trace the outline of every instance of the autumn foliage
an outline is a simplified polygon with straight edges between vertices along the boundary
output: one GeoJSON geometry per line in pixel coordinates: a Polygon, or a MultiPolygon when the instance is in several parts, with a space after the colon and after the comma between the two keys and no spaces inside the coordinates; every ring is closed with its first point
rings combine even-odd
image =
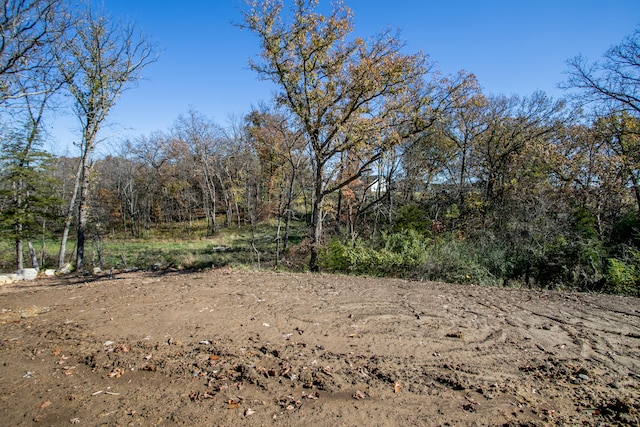
{"type": "MultiPolygon", "coordinates": [[[[215,239],[230,229],[248,233],[247,251],[264,266],[319,270],[492,285],[545,287],[638,294],[640,289],[640,115],[637,101],[639,67],[631,59],[638,55],[638,31],[593,63],[581,57],[568,61],[567,98],[555,99],[540,91],[526,96],[486,95],[474,75],[465,71],[449,76],[441,76],[423,53],[406,53],[397,35],[388,32],[366,39],[353,33],[354,16],[343,1],[335,2],[329,14],[319,13],[317,0],[295,0],[288,9],[282,0],[251,1],[246,9],[244,26],[254,33],[262,51],[250,64],[258,77],[275,83],[277,89],[272,102],[253,107],[249,114],[223,126],[193,109],[178,117],[168,130],[129,139],[105,156],[94,158],[82,177],[87,179],[86,232],[89,242],[110,238],[183,237],[215,239]],[[306,240],[292,239],[301,224],[307,231],[306,240]]],[[[57,184],[56,193],[73,207],[71,190],[80,159],[88,167],[89,158],[48,158],[46,168],[40,163],[23,166],[57,184]]],[[[17,228],[15,219],[7,214],[20,198],[17,176],[33,178],[32,174],[16,174],[17,158],[3,156],[1,203],[5,236],[17,228]]],[[[67,215],[58,204],[27,216],[29,238],[59,233],[67,215]]],[[[3,148],[11,135],[12,152],[20,153],[20,133],[3,134],[3,148]]],[[[28,200],[47,189],[43,186],[33,186],[28,200]]]]}

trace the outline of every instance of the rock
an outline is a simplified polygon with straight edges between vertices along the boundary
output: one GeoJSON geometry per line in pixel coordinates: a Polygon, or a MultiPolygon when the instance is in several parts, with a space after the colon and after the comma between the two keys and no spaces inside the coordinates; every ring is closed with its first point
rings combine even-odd
{"type": "Polygon", "coordinates": [[[46,277],[47,276],[54,276],[55,274],[55,269],[46,269],[44,273],[46,277]]]}
{"type": "Polygon", "coordinates": [[[0,286],[10,284],[14,282],[14,280],[10,277],[7,275],[0,275],[0,286]]]}
{"type": "Polygon", "coordinates": [[[34,280],[37,278],[38,272],[39,271],[34,268],[25,268],[27,269],[22,269],[17,271],[15,274],[17,274],[18,278],[18,280],[34,280]]]}
{"type": "Polygon", "coordinates": [[[67,274],[71,272],[72,267],[70,263],[66,263],[62,268],[57,271],[61,274],[67,274]]]}
{"type": "Polygon", "coordinates": [[[98,275],[102,273],[102,272],[101,268],[97,267],[94,267],[92,270],[92,274],[94,275],[98,275]]]}

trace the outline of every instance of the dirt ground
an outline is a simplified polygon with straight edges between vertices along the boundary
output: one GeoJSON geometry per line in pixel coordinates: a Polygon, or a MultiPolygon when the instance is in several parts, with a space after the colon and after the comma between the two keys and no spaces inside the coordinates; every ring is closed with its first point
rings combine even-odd
{"type": "Polygon", "coordinates": [[[114,278],[69,276],[17,283],[0,288],[0,424],[5,426],[128,425],[260,426],[264,425],[363,426],[448,426],[639,425],[640,416],[640,303],[638,299],[613,296],[504,289],[330,275],[284,274],[216,270],[201,272],[146,272],[116,273],[114,278]]]}

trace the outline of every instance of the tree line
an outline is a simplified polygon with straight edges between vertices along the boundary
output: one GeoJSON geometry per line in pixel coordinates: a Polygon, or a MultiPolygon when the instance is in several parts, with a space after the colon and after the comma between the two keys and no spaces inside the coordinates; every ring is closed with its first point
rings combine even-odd
{"type": "Polygon", "coordinates": [[[54,215],[55,194],[49,180],[41,180],[51,158],[43,149],[45,114],[51,111],[63,93],[71,99],[70,107],[78,121],[81,131],[78,147],[80,152],[73,189],[64,218],[58,267],[63,268],[67,238],[73,221],[77,230],[76,265],[80,270],[84,264],[84,251],[88,213],[92,160],[101,127],[122,91],[130,84],[139,79],[141,70],[155,59],[154,46],[131,25],[110,19],[106,14],[97,11],[87,3],[69,4],[61,0],[2,0],[0,59],[0,106],[3,155],[0,159],[2,163],[3,230],[12,236],[16,244],[16,263],[19,270],[23,267],[23,241],[27,240],[33,265],[37,268],[38,264],[31,242],[34,227],[54,215]]]}
{"type": "MultiPolygon", "coordinates": [[[[44,234],[77,231],[76,268],[82,269],[84,255],[79,249],[85,238],[100,239],[114,232],[141,238],[158,229],[178,224],[187,229],[205,222],[205,236],[214,236],[222,228],[251,226],[270,220],[278,229],[272,244],[278,260],[295,251],[307,253],[308,269],[507,285],[511,283],[637,294],[640,290],[640,66],[640,29],[609,50],[596,63],[580,56],[567,60],[567,98],[555,99],[540,91],[527,96],[486,95],[474,75],[464,71],[445,77],[421,54],[406,54],[397,35],[387,31],[367,40],[353,35],[353,15],[343,2],[335,2],[329,15],[319,14],[315,0],[295,0],[288,9],[282,0],[248,2],[243,26],[256,33],[262,53],[249,64],[259,77],[274,82],[278,90],[271,101],[251,108],[249,114],[223,126],[193,109],[177,118],[169,129],[123,141],[108,157],[94,157],[100,128],[121,91],[155,58],[153,47],[130,27],[106,26],[107,20],[92,13],[47,15],[46,10],[62,6],[60,2],[4,0],[5,9],[27,14],[36,22],[27,33],[31,38],[48,37],[29,50],[24,46],[25,34],[2,52],[3,145],[1,202],[3,233],[16,242],[16,263],[21,267],[24,240],[34,253],[32,241],[44,234]],[[46,113],[47,96],[64,89],[70,93],[83,130],[79,158],[55,158],[42,151],[38,117],[46,113]],[[293,248],[289,238],[293,222],[305,222],[309,239],[293,248]],[[29,58],[13,64],[29,69],[12,72],[10,53],[29,58]],[[50,90],[34,89],[45,80],[50,90]]],[[[2,24],[3,34],[15,24],[2,24]]]]}

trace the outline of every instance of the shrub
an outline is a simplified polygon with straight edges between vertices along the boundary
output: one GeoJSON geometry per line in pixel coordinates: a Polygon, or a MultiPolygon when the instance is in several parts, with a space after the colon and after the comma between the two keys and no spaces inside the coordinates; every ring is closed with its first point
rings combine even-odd
{"type": "Polygon", "coordinates": [[[395,233],[411,230],[419,233],[426,234],[430,228],[430,222],[425,219],[425,215],[423,211],[419,206],[413,205],[407,205],[400,210],[394,224],[393,229],[395,233]]]}
{"type": "Polygon", "coordinates": [[[631,295],[640,295],[640,251],[629,248],[625,257],[624,261],[616,258],[610,258],[607,260],[606,279],[606,290],[613,293],[631,295]]]}
{"type": "Polygon", "coordinates": [[[583,238],[575,235],[570,237],[564,236],[559,236],[552,241],[543,243],[538,250],[530,251],[532,260],[529,269],[532,277],[538,286],[550,288],[561,287],[579,290],[595,290],[602,281],[605,253],[602,243],[599,239],[583,238]]]}
{"type": "Polygon", "coordinates": [[[429,239],[425,238],[421,233],[414,229],[408,229],[400,232],[391,234],[383,233],[382,238],[384,246],[384,251],[395,254],[400,255],[402,259],[401,264],[409,268],[414,268],[424,262],[426,253],[428,251],[429,239]]]}
{"type": "Polygon", "coordinates": [[[350,266],[348,248],[338,239],[332,239],[324,250],[321,251],[320,256],[320,260],[322,267],[328,270],[333,271],[346,272],[350,266]]]}
{"type": "Polygon", "coordinates": [[[396,270],[395,266],[398,262],[395,256],[387,251],[373,249],[364,245],[360,240],[351,245],[348,245],[336,239],[329,242],[326,248],[320,252],[320,264],[324,269],[335,272],[339,272],[374,275],[379,276],[390,275],[396,270]]]}
{"type": "Polygon", "coordinates": [[[482,285],[498,285],[502,283],[501,271],[505,270],[504,261],[504,252],[478,247],[455,239],[434,241],[426,238],[416,230],[408,229],[400,232],[387,234],[383,233],[377,248],[358,240],[350,245],[338,240],[332,240],[320,254],[321,266],[328,271],[381,276],[388,276],[445,281],[460,283],[470,283],[482,285]],[[492,269],[498,270],[498,275],[493,273],[492,269]]]}
{"type": "Polygon", "coordinates": [[[326,247],[320,254],[320,263],[323,268],[330,271],[381,276],[390,276],[411,277],[413,273],[425,260],[425,256],[427,252],[428,242],[417,230],[405,230],[400,232],[389,234],[383,233],[379,247],[375,248],[370,244],[366,244],[359,240],[352,244],[348,244],[337,239],[331,240],[326,247]]]}
{"type": "Polygon", "coordinates": [[[463,241],[454,239],[437,241],[430,249],[427,255],[427,260],[421,267],[421,274],[425,279],[459,283],[467,283],[480,285],[484,286],[501,284],[501,279],[493,274],[485,264],[486,260],[485,251],[481,248],[463,241]]]}
{"type": "Polygon", "coordinates": [[[619,243],[636,247],[636,248],[640,248],[640,218],[637,212],[626,213],[614,226],[611,235],[611,239],[612,243],[619,243]]]}

